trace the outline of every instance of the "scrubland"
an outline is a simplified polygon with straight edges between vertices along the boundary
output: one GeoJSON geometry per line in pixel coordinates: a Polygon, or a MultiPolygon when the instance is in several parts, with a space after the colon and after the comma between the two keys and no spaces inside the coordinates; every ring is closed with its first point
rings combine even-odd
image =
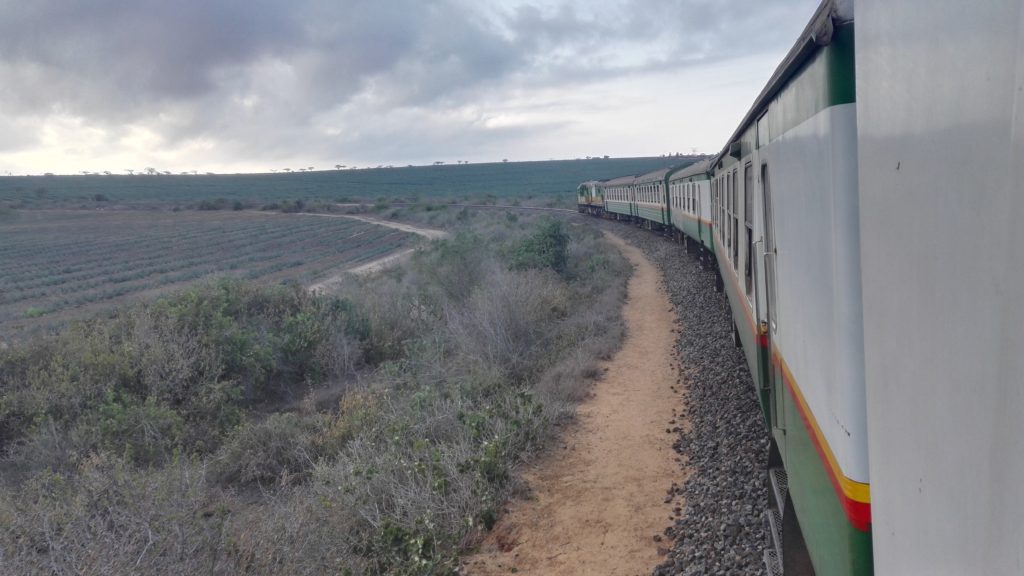
{"type": "Polygon", "coordinates": [[[446,226],[454,237],[425,244],[404,264],[375,276],[345,279],[331,294],[311,294],[297,286],[222,279],[73,325],[62,332],[0,351],[0,573],[451,574],[459,555],[493,525],[499,505],[516,489],[515,468],[542,448],[598,375],[597,361],[617,349],[623,330],[619,314],[630,267],[594,230],[535,215],[421,209],[416,217],[446,226]]]}

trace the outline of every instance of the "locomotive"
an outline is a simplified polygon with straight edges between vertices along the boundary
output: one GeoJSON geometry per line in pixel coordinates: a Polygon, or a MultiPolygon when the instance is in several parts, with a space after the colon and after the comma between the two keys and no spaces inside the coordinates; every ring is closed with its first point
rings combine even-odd
{"type": "Polygon", "coordinates": [[[581,184],[577,190],[579,212],[632,222],[673,235],[715,266],[732,313],[734,339],[743,350],[770,439],[766,563],[769,573],[833,575],[894,574],[1024,574],[1024,355],[1024,1],[1000,0],[979,4],[954,1],[824,0],[722,149],[712,157],[689,166],[581,184]]]}

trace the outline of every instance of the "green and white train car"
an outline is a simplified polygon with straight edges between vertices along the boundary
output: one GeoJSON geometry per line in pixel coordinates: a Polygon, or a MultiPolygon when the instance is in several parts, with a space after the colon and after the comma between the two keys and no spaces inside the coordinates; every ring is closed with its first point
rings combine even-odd
{"type": "Polygon", "coordinates": [[[861,309],[854,42],[852,2],[825,0],[710,168],[715,254],[733,315],[735,338],[744,350],[771,435],[770,475],[772,511],[767,518],[774,545],[765,561],[782,564],[788,572],[800,573],[814,567],[818,575],[853,575],[871,573],[871,524],[861,309]]]}
{"type": "Polygon", "coordinates": [[[619,220],[632,220],[636,213],[635,190],[634,186],[635,176],[626,176],[603,181],[602,188],[604,193],[605,209],[608,216],[619,220]]]}
{"type": "Polygon", "coordinates": [[[638,176],[634,180],[633,186],[635,191],[636,205],[636,211],[635,215],[639,223],[648,228],[661,230],[671,225],[667,193],[668,187],[668,178],[677,168],[665,168],[638,176]]]}
{"type": "MultiPolygon", "coordinates": [[[[857,0],[855,29],[853,0],[825,0],[720,153],[706,165],[665,172],[670,226],[713,251],[732,314],[734,341],[743,348],[770,435],[768,532],[773,537],[764,557],[770,572],[791,575],[1024,574],[1024,280],[1024,0],[994,0],[990,2],[857,0]],[[705,241],[704,217],[712,235],[705,241]]],[[[641,216],[635,204],[619,208],[632,221],[641,216]]],[[[628,189],[639,179],[630,176],[617,182],[628,189]]],[[[661,212],[644,213],[645,220],[659,222],[661,212]]]]}
{"type": "Polygon", "coordinates": [[[711,201],[709,171],[711,164],[709,160],[701,160],[687,167],[672,173],[668,178],[669,204],[672,226],[678,233],[689,251],[691,239],[702,250],[710,254],[714,252],[714,242],[711,218],[711,201]]]}

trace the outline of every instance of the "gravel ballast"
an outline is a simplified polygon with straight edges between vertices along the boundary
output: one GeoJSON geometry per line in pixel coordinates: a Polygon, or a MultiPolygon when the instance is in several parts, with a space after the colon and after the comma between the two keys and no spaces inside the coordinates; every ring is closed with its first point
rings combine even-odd
{"type": "Polygon", "coordinates": [[[671,299],[682,325],[676,345],[686,397],[685,406],[679,406],[677,419],[691,423],[687,428],[676,424],[676,420],[666,423],[666,431],[677,435],[674,447],[691,474],[667,489],[666,501],[682,501],[662,538],[673,543],[664,560],[652,573],[657,576],[678,575],[764,575],[763,555],[766,539],[762,518],[768,502],[766,470],[768,438],[750,374],[741,349],[733,345],[731,316],[725,294],[715,292],[715,272],[702,269],[697,259],[667,237],[623,223],[603,222],[604,227],[640,248],[661,270],[671,299]]]}

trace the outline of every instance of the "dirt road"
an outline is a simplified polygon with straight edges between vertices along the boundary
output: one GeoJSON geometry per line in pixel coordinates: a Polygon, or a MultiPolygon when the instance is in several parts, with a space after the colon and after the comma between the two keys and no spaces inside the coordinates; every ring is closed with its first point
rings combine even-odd
{"type": "Polygon", "coordinates": [[[512,503],[479,552],[465,561],[463,573],[479,576],[515,573],[537,575],[620,575],[649,574],[670,545],[655,539],[670,522],[673,507],[684,505],[678,499],[666,503],[666,493],[673,481],[681,483],[684,477],[671,446],[676,435],[666,433],[667,429],[685,425],[674,416],[681,404],[678,366],[674,354],[676,319],[658,270],[634,247],[606,232],[608,239],[619,248],[635,267],[623,312],[628,332],[622,349],[604,365],[604,376],[595,385],[592,396],[579,407],[577,422],[554,450],[524,474],[532,498],[512,503]]]}
{"type": "MultiPolygon", "coordinates": [[[[313,292],[323,292],[336,283],[347,273],[361,275],[373,273],[412,255],[414,248],[408,248],[384,256],[380,258],[340,272],[320,281],[310,285],[308,289],[313,292]]],[[[354,215],[306,213],[301,215],[352,219],[392,228],[422,236],[429,239],[437,239],[449,236],[448,232],[441,230],[419,227],[409,224],[380,220],[362,216],[354,215]]]]}
{"type": "Polygon", "coordinates": [[[449,233],[445,231],[430,228],[420,227],[410,224],[389,221],[363,216],[351,214],[330,214],[302,212],[301,215],[306,216],[312,216],[336,218],[346,218],[383,226],[419,235],[429,239],[436,239],[448,237],[449,233]]]}

